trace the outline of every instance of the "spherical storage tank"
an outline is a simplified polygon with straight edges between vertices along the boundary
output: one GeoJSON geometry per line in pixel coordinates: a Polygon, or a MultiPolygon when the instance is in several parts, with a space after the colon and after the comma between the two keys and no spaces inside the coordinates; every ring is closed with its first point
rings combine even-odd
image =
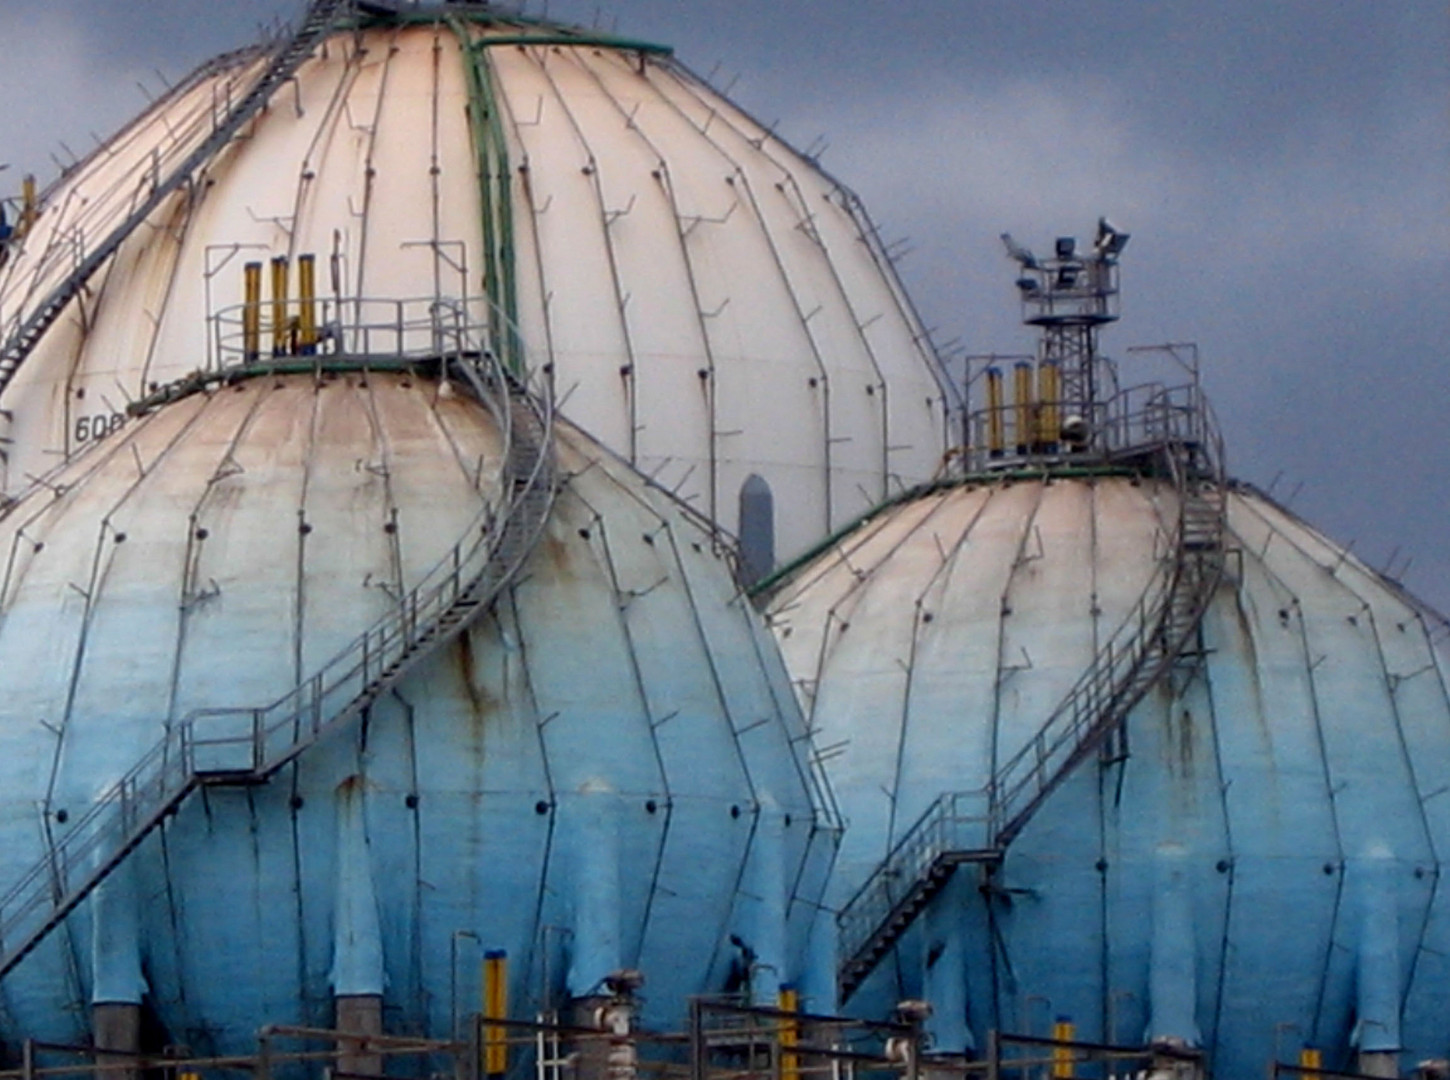
{"type": "MultiPolygon", "coordinates": [[[[557,432],[558,494],[543,533],[513,584],[452,643],[430,652],[360,717],[306,748],[263,785],[210,787],[194,794],[4,980],[8,1033],[76,1043],[86,1030],[85,1004],[146,1004],[168,1037],[197,1051],[247,1048],[262,1022],[333,1023],[334,999],[380,1000],[387,1031],[448,1033],[451,1012],[477,1010],[481,951],[507,951],[515,1015],[596,993],[611,972],[634,967],[644,973],[650,1023],[679,1024],[687,994],[723,988],[738,954],[732,934],[760,958],[750,988],[769,999],[782,981],[806,982],[806,941],[835,836],[819,826],[798,711],[768,634],[742,599],[712,534],[685,509],[575,428],[557,432]]],[[[0,525],[5,564],[0,616],[4,798],[0,808],[0,874],[9,885],[84,822],[88,807],[165,736],[185,724],[197,741],[228,734],[226,707],[264,704],[287,694],[398,605],[458,541],[493,527],[506,479],[500,422],[457,386],[405,370],[257,376],[184,395],[135,419],[12,505],[0,525]]],[[[88,858],[105,859],[116,841],[106,839],[88,858]]]]}
{"type": "MultiPolygon", "coordinates": [[[[226,361],[227,310],[243,302],[245,263],[269,263],[290,258],[289,292],[298,292],[298,258],[313,255],[324,321],[360,311],[362,300],[488,298],[496,326],[515,328],[548,366],[564,414],[725,529],[739,533],[742,496],[755,508],[747,524],[757,571],[794,554],[888,495],[931,475],[944,448],[943,392],[929,344],[856,197],[682,67],[659,46],[502,14],[483,4],[448,4],[364,17],[359,29],[328,36],[258,112],[135,231],[40,343],[5,398],[14,418],[7,491],[115,425],[151,388],[226,361]]],[[[22,246],[0,274],[0,318],[8,328],[35,311],[52,288],[242,103],[272,55],[251,49],[206,64],[47,191],[22,246]]]]}
{"type": "Polygon", "coordinates": [[[848,825],[829,904],[841,912],[842,982],[848,1011],[879,1012],[905,996],[929,999],[937,1052],[985,1052],[988,1030],[1047,1036],[1068,1021],[1079,1040],[1133,1046],[1169,1039],[1203,1052],[1215,1076],[1251,1076],[1311,1045],[1328,1065],[1394,1075],[1396,1067],[1449,1052],[1450,906],[1440,885],[1440,852],[1450,845],[1450,808],[1442,794],[1450,761],[1447,626],[1438,615],[1260,492],[1241,484],[1227,487],[1218,578],[1180,655],[1166,656],[1163,631],[1142,633],[1143,601],[1161,593],[1176,565],[1194,566],[1193,513],[1211,487],[1182,487],[1160,468],[1028,448],[1015,462],[1010,436],[994,458],[983,452],[966,475],[880,509],[787,574],[770,599],[770,617],[821,744],[831,748],[829,775],[848,825]],[[1107,670],[1109,648],[1161,665],[1140,701],[1077,761],[1065,763],[1067,720],[1111,716],[1113,694],[1131,692],[1127,660],[1096,684],[1086,673],[1107,670]]]}

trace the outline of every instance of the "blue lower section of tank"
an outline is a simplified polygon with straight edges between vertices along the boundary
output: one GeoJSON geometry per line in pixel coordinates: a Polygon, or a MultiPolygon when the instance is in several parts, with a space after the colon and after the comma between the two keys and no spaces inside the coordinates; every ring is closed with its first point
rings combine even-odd
{"type": "MultiPolygon", "coordinates": [[[[1249,495],[1231,499],[1232,546],[1239,552],[1202,625],[1202,652],[1155,685],[1133,711],[1124,729],[1053,791],[992,871],[965,863],[845,1006],[851,1014],[883,1017],[903,998],[925,997],[937,1011],[927,1027],[943,1053],[984,1046],[989,1030],[1049,1037],[1056,1019],[1068,1018],[1080,1039],[1133,1047],[1164,1040],[1199,1049],[1216,1076],[1261,1075],[1272,1059],[1294,1062],[1303,1046],[1321,1049],[1326,1067],[1355,1070],[1361,1053],[1397,1059],[1401,1069],[1450,1053],[1450,967],[1445,960],[1450,898],[1440,886],[1440,851],[1450,846],[1450,699],[1444,623],[1283,510],[1249,495]]],[[[1092,655],[1091,613],[1117,549],[1103,517],[1090,556],[1083,492],[1056,482],[953,492],[941,501],[974,499],[964,542],[925,503],[901,513],[922,522],[909,541],[883,525],[890,542],[864,539],[842,559],[852,575],[841,594],[819,604],[833,612],[822,668],[862,672],[855,692],[871,696],[873,710],[855,715],[849,678],[816,686],[816,719],[830,736],[871,748],[866,756],[842,756],[836,790],[853,825],[895,840],[941,791],[967,791],[1038,727],[1092,655]],[[892,574],[915,572],[924,573],[914,591],[892,574]],[[973,580],[988,603],[967,596],[963,580],[973,580]]],[[[847,897],[873,865],[847,833],[850,876],[835,895],[847,897]]],[[[1118,513],[1143,497],[1104,482],[1091,497],[1118,513]]],[[[781,602],[779,619],[812,600],[808,589],[781,602]]],[[[838,564],[823,558],[820,580],[838,564]]]]}

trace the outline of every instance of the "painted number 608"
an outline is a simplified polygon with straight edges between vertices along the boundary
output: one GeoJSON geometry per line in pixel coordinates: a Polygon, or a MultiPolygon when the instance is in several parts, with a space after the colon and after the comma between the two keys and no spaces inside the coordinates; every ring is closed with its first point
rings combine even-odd
{"type": "Polygon", "coordinates": [[[112,412],[77,417],[74,424],[74,441],[78,443],[99,439],[121,427],[124,423],[126,418],[124,413],[112,412]]]}

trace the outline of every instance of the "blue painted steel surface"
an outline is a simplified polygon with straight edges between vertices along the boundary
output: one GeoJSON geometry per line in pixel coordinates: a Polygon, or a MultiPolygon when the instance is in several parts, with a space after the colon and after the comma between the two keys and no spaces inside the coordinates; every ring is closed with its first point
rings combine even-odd
{"type": "MultiPolygon", "coordinates": [[[[1055,792],[1009,849],[1000,871],[965,866],[846,1007],[878,1016],[903,996],[926,995],[946,1015],[932,1019],[939,1050],[961,1050],[993,1028],[1048,1036],[1054,1016],[1069,1016],[1083,1039],[1132,1044],[1163,1035],[1204,1047],[1216,1076],[1252,1075],[1306,1043],[1326,1048],[1326,1064],[1352,1067],[1357,1050],[1400,1052],[1402,1065],[1450,1052],[1450,969],[1444,961],[1450,901],[1438,887],[1441,851],[1450,844],[1450,810],[1441,794],[1450,759],[1445,622],[1288,512],[1248,489],[1229,499],[1230,580],[1220,588],[1203,625],[1204,666],[1156,687],[1132,714],[1124,735],[1055,792]]],[[[830,896],[843,902],[938,794],[975,789],[1028,737],[1134,601],[1166,548],[1173,515],[1171,490],[1148,481],[1103,478],[964,484],[896,507],[869,521],[787,580],[771,601],[771,619],[822,745],[841,747],[829,763],[834,789],[849,823],[830,896]]]]}
{"type": "MultiPolygon", "coordinates": [[[[76,1042],[87,1038],[85,1001],[148,1001],[171,1039],[201,1052],[247,1048],[263,1022],[332,1023],[332,996],[382,994],[388,1029],[448,1034],[453,1013],[478,1009],[483,950],[507,949],[515,1014],[590,992],[611,969],[644,971],[647,1023],[681,1024],[688,994],[723,989],[731,970],[733,933],[777,966],[781,981],[801,981],[835,834],[821,823],[802,721],[772,640],[734,584],[723,550],[689,511],[573,428],[560,433],[561,493],[540,548],[495,610],[409,676],[353,729],[315,747],[266,786],[212,788],[192,800],[2,983],[7,1035],[76,1042]]],[[[486,410],[424,378],[373,374],[263,377],[166,405],[82,454],[0,517],[0,671],[0,884],[26,866],[175,720],[202,708],[264,703],[284,692],[376,618],[489,510],[498,487],[500,437],[486,410]]]]}

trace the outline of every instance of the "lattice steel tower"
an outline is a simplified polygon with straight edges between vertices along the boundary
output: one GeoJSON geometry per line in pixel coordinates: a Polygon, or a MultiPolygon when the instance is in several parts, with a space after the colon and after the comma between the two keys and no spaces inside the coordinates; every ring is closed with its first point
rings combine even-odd
{"type": "Polygon", "coordinates": [[[1079,252],[1074,237],[1058,237],[1053,258],[1039,259],[1005,233],[1001,235],[1009,255],[1018,262],[1021,271],[1016,283],[1021,294],[1025,324],[1042,328],[1038,363],[1055,366],[1059,374],[1058,402],[1062,441],[1069,446],[1084,449],[1094,443],[1102,430],[1103,386],[1099,375],[1098,330],[1118,318],[1118,257],[1130,238],[1101,217],[1091,253],[1079,252]]]}

